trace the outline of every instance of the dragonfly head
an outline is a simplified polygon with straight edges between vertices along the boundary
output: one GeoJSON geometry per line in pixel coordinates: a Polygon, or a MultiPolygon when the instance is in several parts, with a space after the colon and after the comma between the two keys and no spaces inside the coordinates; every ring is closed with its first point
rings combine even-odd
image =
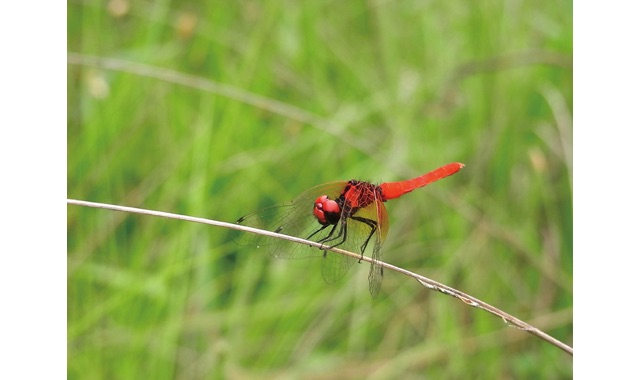
{"type": "Polygon", "coordinates": [[[340,206],[337,201],[332,200],[325,195],[322,195],[315,200],[313,212],[319,223],[325,226],[338,223],[342,211],[340,206]]]}

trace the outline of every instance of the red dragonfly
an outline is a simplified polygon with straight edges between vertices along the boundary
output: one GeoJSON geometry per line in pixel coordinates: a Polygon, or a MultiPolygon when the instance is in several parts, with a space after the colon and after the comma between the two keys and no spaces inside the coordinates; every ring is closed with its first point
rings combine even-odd
{"type": "MultiPolygon", "coordinates": [[[[243,225],[316,241],[330,248],[336,247],[363,255],[370,242],[373,246],[371,256],[373,260],[369,274],[369,290],[374,299],[380,291],[383,273],[383,269],[378,262],[381,256],[381,248],[388,231],[388,216],[383,202],[395,198],[458,172],[465,165],[460,163],[450,163],[416,178],[398,182],[383,183],[378,185],[356,180],[333,182],[314,187],[306,191],[290,202],[269,207],[241,217],[236,223],[243,225]]],[[[355,261],[349,257],[323,250],[311,249],[300,244],[294,244],[282,239],[276,239],[260,235],[244,234],[239,243],[267,249],[272,256],[290,259],[323,256],[322,274],[327,283],[332,283],[341,278],[355,261]],[[250,235],[252,240],[243,240],[250,235]]]]}

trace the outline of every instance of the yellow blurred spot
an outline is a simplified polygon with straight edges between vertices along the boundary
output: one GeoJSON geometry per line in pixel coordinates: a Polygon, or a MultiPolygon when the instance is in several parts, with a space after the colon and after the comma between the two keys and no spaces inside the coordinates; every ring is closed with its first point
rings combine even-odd
{"type": "Polygon", "coordinates": [[[110,14],[114,17],[119,18],[124,16],[128,13],[130,8],[128,0],[110,0],[107,5],[107,9],[110,14]]]}
{"type": "Polygon", "coordinates": [[[192,37],[198,22],[198,18],[197,15],[191,12],[182,12],[178,17],[175,24],[175,27],[179,38],[183,39],[187,39],[192,37]]]}
{"type": "Polygon", "coordinates": [[[98,99],[102,99],[106,98],[109,94],[110,88],[108,83],[102,74],[94,71],[87,72],[86,83],[89,94],[93,97],[98,99]]]}
{"type": "Polygon", "coordinates": [[[535,147],[536,148],[530,148],[528,152],[529,158],[535,171],[539,173],[546,172],[548,167],[547,161],[544,155],[539,148],[535,147]]]}

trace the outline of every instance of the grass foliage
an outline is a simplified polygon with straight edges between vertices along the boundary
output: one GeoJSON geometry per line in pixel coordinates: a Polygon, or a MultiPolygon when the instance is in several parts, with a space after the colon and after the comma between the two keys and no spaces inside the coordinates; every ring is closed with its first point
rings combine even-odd
{"type": "MultiPolygon", "coordinates": [[[[220,2],[90,0],[68,2],[68,198],[161,210],[231,222],[254,209],[291,199],[308,188],[327,181],[357,179],[379,182],[411,178],[456,160],[467,165],[460,173],[386,204],[391,224],[382,255],[385,261],[432,278],[484,300],[572,345],[572,3],[528,1],[441,2],[427,1],[252,1],[220,2]],[[118,60],[119,68],[105,68],[90,57],[118,60]],[[173,81],[167,74],[189,75],[189,82],[173,81]]],[[[68,374],[70,379],[329,378],[572,378],[572,356],[484,312],[425,288],[398,273],[387,273],[377,300],[368,295],[367,265],[355,265],[343,280],[327,286],[320,275],[320,259],[277,260],[233,243],[231,231],[195,224],[74,206],[68,206],[68,374]]]]}

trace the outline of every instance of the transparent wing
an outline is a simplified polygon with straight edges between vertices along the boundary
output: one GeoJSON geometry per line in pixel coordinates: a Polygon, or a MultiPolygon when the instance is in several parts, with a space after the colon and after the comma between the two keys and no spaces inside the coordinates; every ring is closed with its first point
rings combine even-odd
{"type": "MultiPolygon", "coordinates": [[[[317,197],[324,195],[334,198],[340,195],[347,182],[332,182],[309,189],[291,201],[265,208],[244,216],[237,221],[238,224],[302,238],[307,238],[321,227],[313,213],[314,203],[317,197]]],[[[313,247],[309,247],[284,240],[244,232],[240,232],[235,239],[238,244],[245,245],[267,250],[274,257],[289,259],[323,256],[324,251],[313,247]]],[[[323,235],[320,233],[313,236],[312,240],[317,241],[323,235]]]]}
{"type": "MultiPolygon", "coordinates": [[[[370,254],[374,261],[370,267],[369,280],[370,292],[374,298],[379,292],[382,280],[382,267],[377,263],[380,259],[382,245],[386,237],[388,230],[388,218],[385,206],[380,199],[376,199],[376,201],[364,208],[360,209],[350,218],[346,218],[347,232],[347,237],[345,242],[337,247],[339,248],[361,254],[370,254]],[[371,222],[376,223],[373,230],[371,222]]],[[[333,283],[342,277],[357,260],[349,257],[328,251],[327,250],[326,255],[322,268],[322,273],[324,278],[327,283],[333,283]]]]}
{"type": "Polygon", "coordinates": [[[382,246],[387,235],[389,224],[388,217],[385,206],[381,200],[377,198],[375,205],[379,227],[376,232],[375,241],[372,253],[373,262],[370,268],[369,277],[369,287],[371,295],[375,298],[379,292],[381,287],[383,276],[383,269],[378,262],[381,258],[381,252],[382,246]]]}

